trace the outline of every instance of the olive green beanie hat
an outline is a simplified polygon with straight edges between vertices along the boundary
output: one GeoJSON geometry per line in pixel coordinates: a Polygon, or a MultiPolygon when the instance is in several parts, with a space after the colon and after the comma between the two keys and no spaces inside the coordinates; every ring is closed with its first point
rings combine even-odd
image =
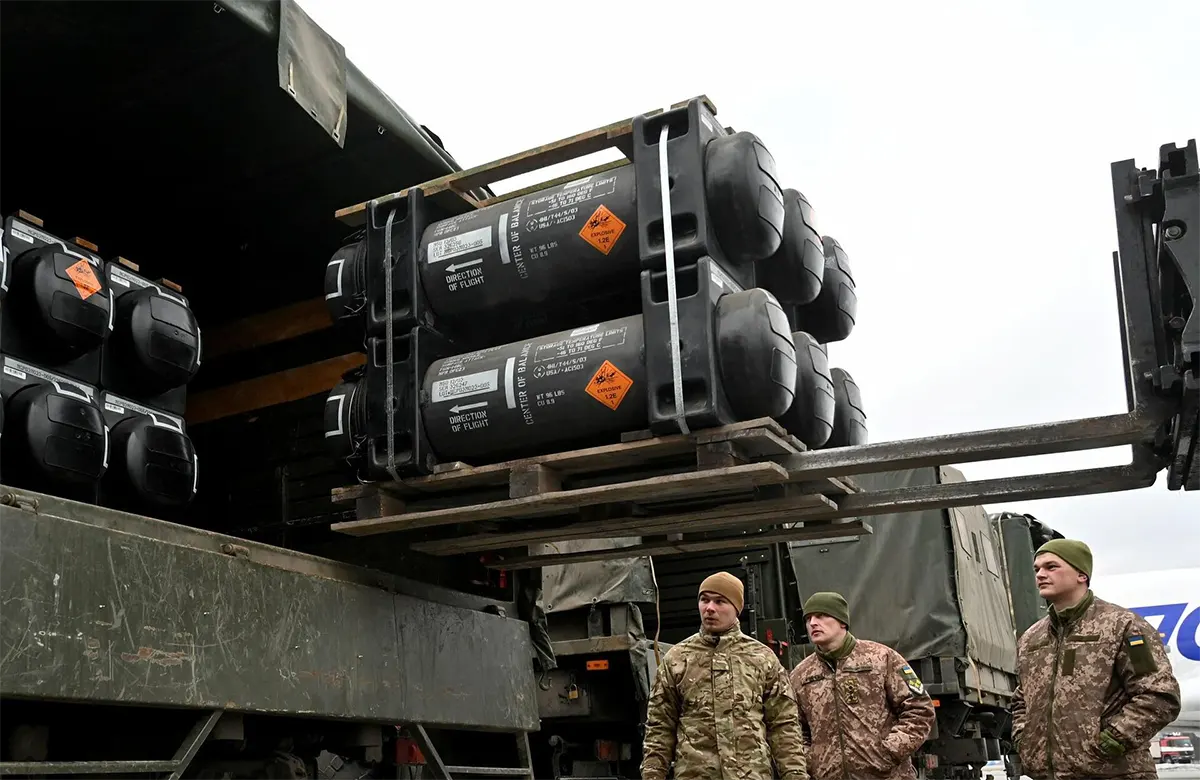
{"type": "Polygon", "coordinates": [[[841,594],[834,592],[818,592],[811,595],[805,603],[803,609],[805,617],[815,613],[829,615],[849,627],[850,619],[847,601],[841,594]]]}
{"type": "Polygon", "coordinates": [[[1079,540],[1065,539],[1053,539],[1042,545],[1037,551],[1034,558],[1043,553],[1051,553],[1057,556],[1074,568],[1084,574],[1090,579],[1092,575],[1093,563],[1092,553],[1087,544],[1079,540]]]}

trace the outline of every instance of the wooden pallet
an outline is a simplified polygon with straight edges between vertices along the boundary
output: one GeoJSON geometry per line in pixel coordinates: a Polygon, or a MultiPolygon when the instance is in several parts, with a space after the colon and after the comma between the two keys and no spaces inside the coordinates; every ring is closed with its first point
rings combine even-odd
{"type": "MultiPolygon", "coordinates": [[[[741,550],[759,548],[770,543],[797,542],[842,541],[871,533],[870,526],[858,519],[836,519],[782,524],[771,528],[753,528],[754,532],[714,538],[678,539],[656,540],[624,547],[567,552],[547,552],[524,555],[506,556],[488,561],[485,565],[491,569],[519,570],[554,565],[574,564],[604,560],[625,559],[647,556],[665,556],[688,553],[741,550]]],[[[552,543],[542,547],[553,548],[552,543]]]]}
{"type": "MultiPolygon", "coordinates": [[[[457,172],[374,199],[381,205],[404,198],[412,190],[419,189],[440,207],[453,214],[463,213],[571,181],[585,176],[598,174],[628,164],[632,159],[632,133],[635,116],[611,124],[526,150],[473,168],[457,172]],[[605,150],[611,148],[621,150],[624,158],[543,182],[492,198],[480,199],[470,193],[477,188],[605,150]]],[[[368,203],[363,202],[337,210],[334,216],[348,226],[358,227],[366,222],[368,203]]],[[[702,100],[713,114],[717,113],[715,105],[706,95],[691,98],[702,100]]],[[[651,116],[662,113],[662,109],[654,109],[643,114],[651,116]]],[[[687,105],[689,100],[673,104],[672,110],[687,105]]]]}
{"type": "Polygon", "coordinates": [[[801,453],[805,447],[770,418],[763,418],[693,433],[653,437],[636,433],[620,443],[476,467],[451,463],[431,475],[390,483],[335,489],[334,501],[357,501],[359,519],[332,525],[333,530],[356,536],[423,530],[453,525],[460,526],[451,538],[412,540],[411,548],[438,555],[507,548],[545,541],[718,530],[782,522],[800,512],[836,509],[837,498],[857,491],[850,481],[831,477],[788,485],[789,471],[766,459],[801,453]],[[538,518],[538,528],[526,529],[489,521],[538,518]]]}

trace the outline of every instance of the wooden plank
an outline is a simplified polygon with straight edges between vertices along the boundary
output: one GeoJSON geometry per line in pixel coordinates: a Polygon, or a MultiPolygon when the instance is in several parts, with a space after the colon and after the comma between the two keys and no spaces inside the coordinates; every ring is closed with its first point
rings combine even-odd
{"type": "Polygon", "coordinates": [[[557,514],[589,505],[649,498],[662,498],[679,495],[695,496],[768,484],[776,484],[786,480],[787,472],[773,463],[754,463],[729,468],[662,476],[608,485],[555,492],[537,496],[498,501],[471,507],[452,508],[410,513],[380,518],[336,523],[330,526],[332,530],[357,536],[362,536],[484,520],[557,514]]]}
{"type": "Polygon", "coordinates": [[[735,451],[734,442],[725,441],[697,445],[696,452],[696,466],[698,470],[732,466],[748,461],[740,453],[735,451]]]}
{"type": "Polygon", "coordinates": [[[645,517],[632,517],[573,523],[562,527],[506,532],[481,533],[463,537],[417,542],[409,545],[414,550],[435,555],[449,555],[581,539],[599,539],[621,536],[653,535],[713,530],[773,522],[788,522],[804,520],[803,514],[818,510],[836,509],[836,504],[824,496],[814,494],[754,502],[743,502],[700,511],[645,517]]]}
{"type": "Polygon", "coordinates": [[[744,430],[731,433],[721,442],[735,445],[736,449],[749,459],[757,459],[788,454],[794,454],[802,451],[791,444],[787,439],[786,433],[782,436],[768,429],[759,430],[744,430]]]}
{"type": "Polygon", "coordinates": [[[698,552],[747,549],[775,542],[794,541],[808,541],[822,539],[842,539],[865,535],[871,532],[870,527],[859,520],[840,523],[823,523],[819,525],[784,528],[757,534],[741,535],[729,538],[650,542],[626,547],[553,554],[522,556],[498,560],[485,564],[489,569],[518,570],[565,564],[648,556],[665,556],[698,552]]]}
{"type": "Polygon", "coordinates": [[[344,373],[363,364],[366,357],[363,353],[353,353],[201,392],[188,397],[186,419],[190,426],[296,400],[329,391],[340,382],[344,373]]]}
{"type": "Polygon", "coordinates": [[[443,491],[506,484],[512,468],[529,463],[538,463],[566,475],[601,470],[611,470],[648,465],[649,461],[691,454],[697,442],[718,441],[744,431],[743,437],[769,436],[779,425],[769,418],[761,418],[754,420],[744,421],[690,435],[675,434],[555,453],[482,466],[458,469],[448,473],[405,479],[398,483],[404,488],[420,492],[443,491]]]}
{"type": "Polygon", "coordinates": [[[509,493],[510,498],[515,499],[562,490],[562,474],[541,464],[533,463],[520,465],[513,468],[510,474],[509,493]]]}
{"type": "Polygon", "coordinates": [[[513,191],[478,201],[478,208],[485,208],[494,204],[507,201],[546,189],[559,186],[585,177],[598,175],[632,164],[628,157],[600,164],[584,170],[527,186],[513,191]]]}
{"type": "Polygon", "coordinates": [[[204,335],[204,360],[211,360],[225,355],[291,339],[303,335],[333,327],[324,298],[314,298],[269,311],[210,329],[204,335]]]}
{"type": "Polygon", "coordinates": [[[404,502],[382,491],[375,491],[357,499],[355,503],[356,517],[360,519],[378,517],[397,514],[406,511],[404,502]]]}
{"type": "MultiPolygon", "coordinates": [[[[443,176],[375,199],[381,205],[404,198],[413,189],[421,189],[428,197],[450,190],[461,193],[492,183],[525,174],[609,148],[631,133],[635,116],[610,124],[525,150],[494,161],[443,176]]],[[[335,218],[348,225],[357,226],[366,222],[367,201],[335,211],[335,218]]],[[[715,105],[704,95],[698,98],[704,100],[715,115],[715,105]]],[[[659,115],[663,110],[655,108],[644,115],[659,115]]],[[[674,104],[672,109],[685,105],[691,99],[674,104]]]]}
{"type": "Polygon", "coordinates": [[[334,503],[344,503],[354,501],[375,493],[377,489],[375,485],[371,484],[360,484],[351,486],[333,488],[331,492],[331,501],[334,503]]]}
{"type": "MultiPolygon", "coordinates": [[[[614,140],[632,132],[632,120],[624,120],[615,124],[590,130],[462,171],[457,172],[377,198],[380,205],[403,199],[411,190],[420,189],[429,197],[450,190],[460,193],[478,186],[528,173],[603,150],[612,146],[614,140]]],[[[336,211],[335,217],[347,225],[358,226],[365,222],[368,202],[363,202],[336,211]]]]}

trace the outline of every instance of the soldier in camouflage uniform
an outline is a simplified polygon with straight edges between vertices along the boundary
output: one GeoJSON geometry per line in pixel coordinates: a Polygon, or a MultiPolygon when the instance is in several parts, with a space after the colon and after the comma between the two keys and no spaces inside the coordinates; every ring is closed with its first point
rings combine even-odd
{"type": "Polygon", "coordinates": [[[738,618],[743,606],[743,583],[734,576],[720,571],[701,582],[699,597],[702,630],[670,648],[659,667],[649,701],[643,749],[642,776],[648,780],[665,780],[673,763],[676,780],[771,780],[807,780],[804,752],[798,722],[796,701],[783,667],[769,648],[741,632],[738,618]]]}
{"type": "Polygon", "coordinates": [[[813,594],[804,604],[805,624],[818,652],[803,659],[791,673],[791,682],[799,700],[801,725],[808,751],[809,771],[814,780],[870,778],[904,779],[917,777],[911,757],[926,740],[936,719],[934,704],[917,675],[898,652],[880,643],[858,639],[849,631],[850,617],[847,602],[839,593],[822,592],[813,594]]]}
{"type": "Polygon", "coordinates": [[[1138,614],[1095,597],[1090,589],[1092,553],[1081,541],[1057,539],[1044,544],[1034,557],[1038,593],[1051,604],[1050,613],[1023,633],[1018,643],[1019,684],[1012,703],[1012,734],[1026,774],[1034,778],[1157,778],[1148,740],[1177,717],[1181,707],[1180,690],[1158,632],[1138,614]]]}

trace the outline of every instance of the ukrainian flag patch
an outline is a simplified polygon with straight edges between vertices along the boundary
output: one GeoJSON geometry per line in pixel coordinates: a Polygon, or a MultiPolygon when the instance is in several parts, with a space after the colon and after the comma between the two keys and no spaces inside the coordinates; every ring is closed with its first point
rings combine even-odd
{"type": "Polygon", "coordinates": [[[909,664],[904,664],[900,670],[903,678],[910,691],[915,695],[920,696],[925,694],[925,690],[923,684],[909,664]]]}
{"type": "Polygon", "coordinates": [[[1126,652],[1131,665],[1134,676],[1138,676],[1156,671],[1158,667],[1157,662],[1153,655],[1151,645],[1147,643],[1145,636],[1140,633],[1130,633],[1126,639],[1127,645],[1126,652]]]}

